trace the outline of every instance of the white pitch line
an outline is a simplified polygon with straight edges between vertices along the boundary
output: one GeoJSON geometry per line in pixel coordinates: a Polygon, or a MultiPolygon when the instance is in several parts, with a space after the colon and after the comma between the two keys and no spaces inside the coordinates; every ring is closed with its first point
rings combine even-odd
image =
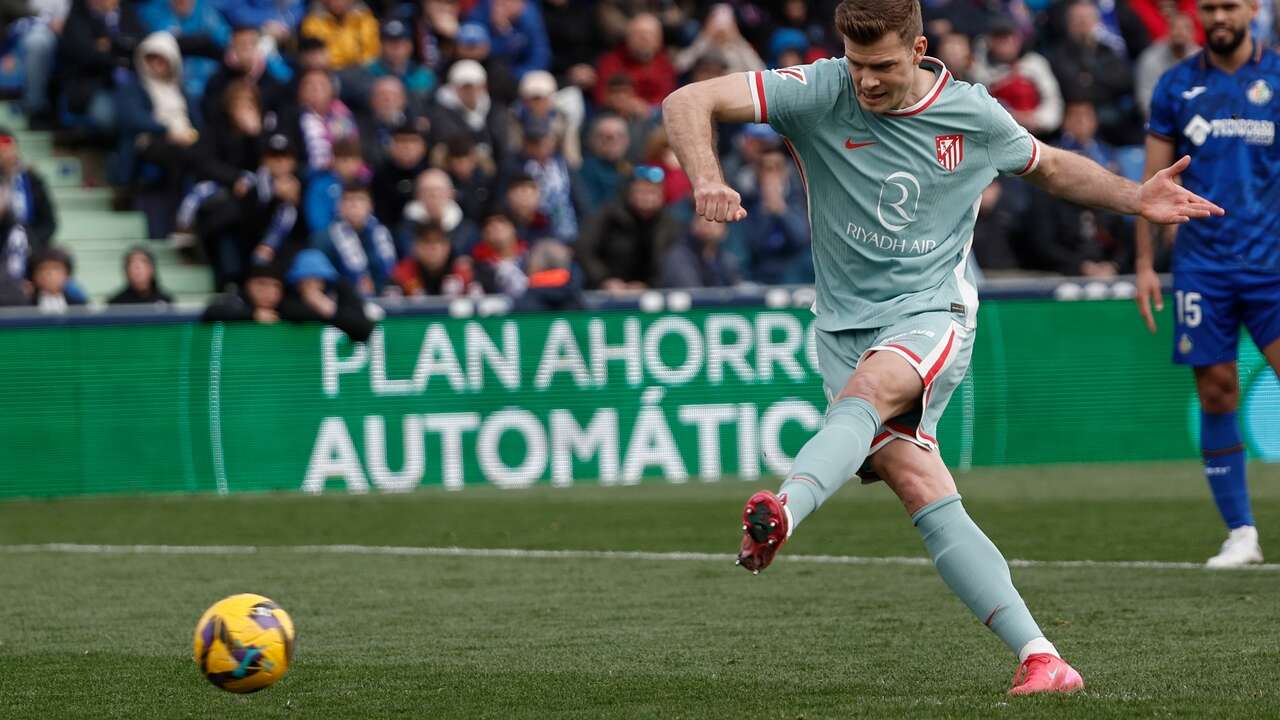
{"type": "MultiPolygon", "coordinates": [[[[550,550],[507,548],[380,546],[346,544],[282,546],[224,545],[121,545],[48,543],[0,545],[0,553],[16,554],[29,553],[109,554],[130,555],[239,555],[272,552],[303,554],[368,555],[435,557],[572,560],[579,559],[695,562],[732,562],[735,555],[722,553],[580,550],[550,550]]],[[[1203,564],[1186,562],[1077,560],[1034,560],[1010,559],[1008,564],[1013,567],[1042,568],[1088,568],[1156,570],[1204,570],[1203,564]]],[[[798,555],[785,555],[783,561],[788,563],[852,565],[927,566],[932,562],[924,557],[878,557],[835,555],[798,555]]],[[[1280,572],[1280,564],[1255,564],[1238,569],[1253,571],[1280,572]]]]}

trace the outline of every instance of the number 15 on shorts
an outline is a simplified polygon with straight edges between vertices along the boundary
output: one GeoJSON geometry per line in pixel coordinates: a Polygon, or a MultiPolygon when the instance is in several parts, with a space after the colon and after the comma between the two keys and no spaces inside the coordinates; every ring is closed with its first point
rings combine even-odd
{"type": "Polygon", "coordinates": [[[1176,321],[1179,326],[1194,328],[1201,324],[1202,318],[1200,303],[1202,297],[1200,292],[1176,290],[1174,294],[1175,298],[1175,309],[1176,321]]]}

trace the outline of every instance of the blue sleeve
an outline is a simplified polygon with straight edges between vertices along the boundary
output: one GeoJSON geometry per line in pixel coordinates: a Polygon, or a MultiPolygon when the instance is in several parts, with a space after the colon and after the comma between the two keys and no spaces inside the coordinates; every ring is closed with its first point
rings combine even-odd
{"type": "Polygon", "coordinates": [[[537,4],[529,3],[526,8],[520,20],[522,28],[529,40],[529,44],[520,63],[513,69],[518,79],[531,70],[546,70],[550,67],[551,54],[549,41],[542,16],[537,4]]]}
{"type": "Polygon", "coordinates": [[[151,102],[135,78],[130,77],[130,81],[120,86],[116,91],[117,130],[120,134],[130,136],[142,133],[164,133],[166,128],[153,118],[151,102]]]}
{"type": "Polygon", "coordinates": [[[211,3],[204,6],[203,11],[202,23],[205,31],[220,48],[226,48],[230,40],[231,28],[227,21],[219,11],[211,3]]]}
{"type": "Polygon", "coordinates": [[[329,187],[331,183],[331,178],[325,175],[318,175],[308,184],[303,201],[303,214],[309,230],[313,232],[320,232],[327,229],[332,219],[333,213],[332,203],[329,196],[329,187]]]}
{"type": "Polygon", "coordinates": [[[1171,141],[1176,141],[1179,131],[1177,127],[1177,99],[1171,72],[1166,72],[1159,80],[1153,92],[1147,129],[1149,133],[1171,141]]]}
{"type": "Polygon", "coordinates": [[[165,28],[167,11],[168,6],[166,0],[151,0],[136,7],[136,14],[143,27],[148,33],[157,31],[165,28]]]}

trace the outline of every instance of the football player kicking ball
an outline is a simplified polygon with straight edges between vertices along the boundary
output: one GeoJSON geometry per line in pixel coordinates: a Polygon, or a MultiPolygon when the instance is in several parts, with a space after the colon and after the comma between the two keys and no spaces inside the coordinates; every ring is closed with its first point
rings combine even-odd
{"type": "Polygon", "coordinates": [[[1079,690],[1084,682],[1046,639],[1015,588],[1005,558],[967,515],[953,480],[939,456],[934,431],[948,399],[965,374],[972,350],[978,301],[967,261],[981,191],[999,174],[1015,174],[1064,199],[1170,225],[1223,212],[1174,182],[1190,161],[1185,157],[1139,187],[1082,157],[1040,145],[981,87],[954,80],[940,61],[926,56],[919,0],[843,0],[834,16],[846,56],[781,70],[730,75],[680,88],[664,102],[665,129],[693,185],[697,214],[712,221],[731,222],[745,218],[739,194],[724,183],[712,142],[712,121],[767,122],[786,138],[808,192],[817,298],[815,306],[819,365],[830,402],[823,427],[803,446],[778,494],[759,492],[747,502],[739,564],[756,573],[765,568],[798,525],[855,474],[884,480],[902,501],[945,583],[1020,659],[1011,694],[1079,690]]]}
{"type": "MultiPolygon", "coordinates": [[[[1175,314],[1173,362],[1192,366],[1200,405],[1200,441],[1206,477],[1229,535],[1218,553],[1207,561],[1208,568],[1228,568],[1263,562],[1246,482],[1245,451],[1236,417],[1240,393],[1236,359],[1240,327],[1243,323],[1275,372],[1280,373],[1280,185],[1276,181],[1277,159],[1275,131],[1280,115],[1280,56],[1250,37],[1250,23],[1258,11],[1256,0],[1198,0],[1197,9],[1206,33],[1206,49],[1164,73],[1154,92],[1146,144],[1148,173],[1163,168],[1177,152],[1196,156],[1196,165],[1184,177],[1185,186],[1232,208],[1232,216],[1200,223],[1179,232],[1173,255],[1175,314]]],[[[1140,221],[1137,236],[1137,301],[1150,330],[1156,331],[1151,303],[1162,309],[1160,281],[1154,272],[1150,230],[1140,221]]]]}

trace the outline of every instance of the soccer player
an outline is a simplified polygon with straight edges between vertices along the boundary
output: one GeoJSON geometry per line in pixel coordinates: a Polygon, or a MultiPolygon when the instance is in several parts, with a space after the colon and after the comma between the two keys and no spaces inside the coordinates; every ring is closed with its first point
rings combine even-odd
{"type": "Polygon", "coordinates": [[[1020,659],[1011,694],[1072,691],[1084,683],[1044,636],[1014,586],[1004,557],[967,515],[950,474],[940,459],[934,432],[945,405],[966,372],[973,346],[977,297],[967,263],[980,193],[999,174],[1017,175],[1058,196],[1077,203],[1142,216],[1157,224],[1180,223],[1223,211],[1174,182],[1190,161],[1184,157],[1140,186],[1108,172],[1090,160],[1037,143],[982,87],[955,80],[938,60],[926,56],[919,0],[842,0],[834,15],[846,56],[773,71],[741,73],[692,84],[672,93],[664,103],[665,124],[673,147],[693,183],[696,214],[713,221],[732,222],[746,217],[739,194],[724,183],[712,140],[712,122],[767,122],[786,138],[807,188],[817,291],[815,306],[819,365],[830,402],[823,427],[803,446],[777,496],[767,490],[751,496],[744,511],[739,564],[756,573],[765,568],[798,525],[854,475],[883,479],[901,499],[945,583],[1020,659]]]}
{"type": "MultiPolygon", "coordinates": [[[[1200,407],[1200,442],[1206,478],[1229,535],[1218,553],[1206,562],[1213,569],[1263,562],[1246,483],[1245,451],[1236,417],[1240,393],[1237,370],[1237,345],[1242,322],[1273,369],[1280,374],[1280,184],[1276,180],[1280,159],[1276,145],[1276,127],[1280,117],[1280,56],[1251,38],[1250,23],[1258,9],[1256,0],[1199,0],[1197,10],[1206,33],[1207,49],[1168,70],[1159,80],[1153,97],[1146,144],[1146,171],[1149,175],[1183,153],[1198,158],[1183,178],[1187,188],[1231,209],[1231,215],[1191,225],[1179,232],[1173,248],[1175,319],[1173,362],[1192,366],[1200,407]]],[[[1137,303],[1151,332],[1156,329],[1151,307],[1164,309],[1160,283],[1154,271],[1150,228],[1140,221],[1136,229],[1137,303]]]]}

